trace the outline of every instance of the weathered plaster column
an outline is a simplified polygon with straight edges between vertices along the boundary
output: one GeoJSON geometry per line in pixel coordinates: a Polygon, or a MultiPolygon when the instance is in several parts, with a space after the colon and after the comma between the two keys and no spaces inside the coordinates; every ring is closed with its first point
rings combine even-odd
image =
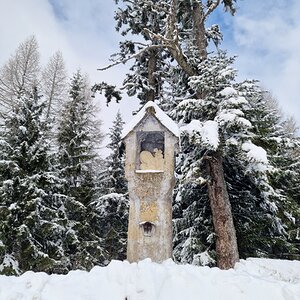
{"type": "Polygon", "coordinates": [[[135,262],[146,258],[150,258],[156,262],[160,262],[172,257],[172,195],[175,181],[174,176],[175,156],[175,152],[178,142],[178,129],[176,124],[153,102],[148,102],[134,118],[130,124],[124,128],[123,137],[126,147],[126,163],[125,172],[128,183],[130,204],[128,234],[127,259],[131,262],[135,262]]]}

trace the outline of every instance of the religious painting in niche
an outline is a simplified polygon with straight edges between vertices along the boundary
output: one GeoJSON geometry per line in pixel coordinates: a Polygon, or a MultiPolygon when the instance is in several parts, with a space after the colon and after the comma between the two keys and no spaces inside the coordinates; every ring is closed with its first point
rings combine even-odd
{"type": "Polygon", "coordinates": [[[138,157],[139,159],[138,164],[140,170],[163,170],[164,166],[164,152],[165,148],[164,141],[164,132],[138,132],[137,134],[139,149],[138,148],[139,153],[138,157]]]}

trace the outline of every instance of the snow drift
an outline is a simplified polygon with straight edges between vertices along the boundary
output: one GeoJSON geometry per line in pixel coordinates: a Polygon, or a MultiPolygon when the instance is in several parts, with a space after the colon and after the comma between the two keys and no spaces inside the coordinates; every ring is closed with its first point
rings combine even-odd
{"type": "Polygon", "coordinates": [[[129,262],[113,261],[106,267],[94,267],[90,272],[78,271],[73,271],[66,275],[48,275],[44,273],[27,272],[20,277],[8,276],[0,276],[0,300],[7,300],[91,300],[184,300],[194,300],[198,299],[223,300],[295,300],[300,299],[300,261],[291,261],[252,258],[240,261],[234,269],[223,271],[217,268],[201,267],[189,265],[176,265],[171,259],[161,264],[152,263],[149,259],[136,263],[129,264],[129,262]]]}

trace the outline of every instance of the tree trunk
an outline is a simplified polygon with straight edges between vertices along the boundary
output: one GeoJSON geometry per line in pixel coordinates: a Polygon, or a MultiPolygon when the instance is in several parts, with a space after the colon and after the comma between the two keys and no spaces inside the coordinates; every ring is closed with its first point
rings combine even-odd
{"type": "MultiPolygon", "coordinates": [[[[215,233],[216,233],[216,245],[217,263],[219,268],[224,269],[232,268],[239,259],[236,235],[228,193],[224,177],[224,171],[222,161],[222,155],[220,151],[215,151],[207,160],[207,169],[210,180],[208,184],[208,194],[210,202],[215,233]]],[[[202,1],[194,1],[192,14],[193,24],[194,45],[198,48],[199,57],[203,60],[207,59],[207,40],[205,28],[205,21],[202,1]]],[[[205,99],[206,95],[203,91],[199,90],[196,94],[196,97],[200,99],[205,99]]]]}
{"type": "Polygon", "coordinates": [[[150,50],[149,56],[148,67],[148,81],[151,89],[148,92],[147,90],[146,98],[147,102],[150,101],[154,101],[155,99],[156,93],[156,82],[155,73],[157,70],[157,56],[156,58],[157,51],[155,50],[150,50]]]}
{"type": "Polygon", "coordinates": [[[231,209],[231,207],[228,194],[224,177],[222,158],[220,151],[216,151],[206,159],[208,173],[210,177],[210,181],[208,183],[208,192],[212,213],[214,228],[216,235],[216,244],[217,264],[219,268],[224,269],[233,268],[235,264],[239,259],[236,235],[231,209]]]}
{"type": "Polygon", "coordinates": [[[204,5],[196,0],[193,4],[192,16],[193,22],[193,27],[194,43],[198,50],[200,58],[203,60],[207,58],[207,48],[208,44],[207,42],[205,26],[204,21],[204,14],[202,5],[204,5]]]}
{"type": "MultiPolygon", "coordinates": [[[[203,7],[202,1],[195,1],[193,4],[192,16],[193,22],[193,28],[194,44],[198,51],[198,54],[202,61],[206,59],[207,59],[207,54],[208,56],[207,49],[208,44],[207,42],[205,26],[204,21],[205,21],[203,7]]],[[[196,97],[199,99],[204,99],[207,93],[201,89],[197,91],[196,92],[196,97]]]]}

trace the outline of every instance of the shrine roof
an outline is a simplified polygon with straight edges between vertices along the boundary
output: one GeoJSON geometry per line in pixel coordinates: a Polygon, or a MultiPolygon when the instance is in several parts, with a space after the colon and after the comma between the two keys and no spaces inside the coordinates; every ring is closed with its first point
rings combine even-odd
{"type": "Polygon", "coordinates": [[[148,101],[142,108],[124,128],[122,132],[122,139],[124,139],[142,120],[146,115],[151,113],[162,125],[177,137],[179,137],[179,129],[177,125],[165,112],[161,110],[157,104],[152,101],[148,101]]]}

